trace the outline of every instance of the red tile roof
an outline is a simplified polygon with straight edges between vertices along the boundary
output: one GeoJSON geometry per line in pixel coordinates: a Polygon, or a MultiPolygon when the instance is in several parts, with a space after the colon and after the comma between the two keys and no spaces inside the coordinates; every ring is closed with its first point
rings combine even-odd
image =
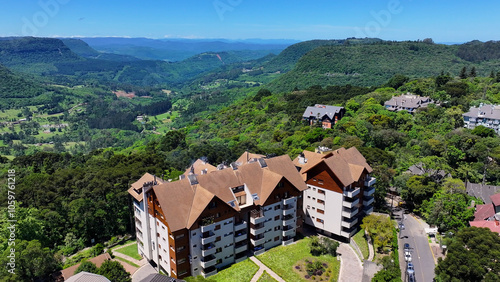
{"type": "Polygon", "coordinates": [[[492,204],[486,204],[484,205],[477,205],[476,208],[474,215],[475,216],[474,221],[483,220],[484,220],[494,215],[496,213],[492,204]]]}
{"type": "MultiPolygon", "coordinates": [[[[93,258],[87,260],[93,263],[98,267],[100,267],[104,261],[109,260],[111,260],[111,258],[109,254],[107,253],[105,253],[93,258]]],[[[74,273],[81,263],[75,265],[62,270],[61,271],[62,277],[63,275],[64,280],[66,280],[70,277],[74,275],[74,273]]]]}
{"type": "Polygon", "coordinates": [[[482,228],[489,228],[492,232],[496,232],[500,234],[500,222],[497,220],[489,221],[485,220],[482,220],[478,221],[474,221],[470,222],[470,225],[475,227],[482,228]]]}
{"type": "Polygon", "coordinates": [[[500,193],[496,193],[498,194],[495,194],[491,196],[490,197],[490,198],[492,202],[495,206],[500,206],[500,193]]]}

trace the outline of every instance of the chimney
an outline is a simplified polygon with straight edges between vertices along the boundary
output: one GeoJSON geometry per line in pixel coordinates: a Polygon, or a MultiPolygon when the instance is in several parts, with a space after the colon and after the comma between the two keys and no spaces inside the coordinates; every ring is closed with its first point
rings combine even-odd
{"type": "Polygon", "coordinates": [[[190,169],[190,174],[189,172],[190,175],[195,173],[194,165],[192,165],[190,169]]]}
{"type": "Polygon", "coordinates": [[[201,175],[203,175],[207,174],[207,169],[204,169],[201,171],[201,175]]]}
{"type": "Polygon", "coordinates": [[[298,158],[299,164],[305,164],[307,163],[307,159],[305,157],[304,153],[300,153],[298,158]]]}

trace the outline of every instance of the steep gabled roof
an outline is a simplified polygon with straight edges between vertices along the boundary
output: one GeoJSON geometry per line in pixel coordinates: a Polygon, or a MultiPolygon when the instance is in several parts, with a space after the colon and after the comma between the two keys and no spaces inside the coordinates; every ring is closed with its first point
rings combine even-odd
{"type": "Polygon", "coordinates": [[[143,200],[142,191],[143,185],[148,182],[153,182],[153,184],[156,180],[156,184],[153,185],[156,185],[161,184],[165,182],[164,180],[151,174],[147,173],[145,173],[140,179],[130,185],[132,186],[127,190],[130,195],[139,202],[143,200]]]}
{"type": "Polygon", "coordinates": [[[241,165],[248,163],[250,160],[255,159],[264,158],[265,156],[260,154],[256,154],[250,153],[246,151],[236,160],[236,163],[238,163],[241,165]]]}
{"type": "Polygon", "coordinates": [[[192,205],[194,198],[194,191],[191,186],[188,179],[184,179],[178,181],[166,183],[153,187],[156,196],[167,221],[170,229],[173,231],[177,231],[186,227],[192,205]]]}
{"type": "Polygon", "coordinates": [[[334,115],[344,109],[343,107],[335,106],[323,105],[317,104],[313,107],[309,106],[310,107],[307,107],[303,114],[303,117],[306,118],[313,117],[317,118],[317,117],[321,118],[325,116],[325,115],[331,119],[333,119],[334,115]]]}
{"type": "Polygon", "coordinates": [[[199,175],[201,175],[203,170],[207,170],[206,171],[207,174],[217,170],[217,168],[209,163],[204,161],[200,159],[197,159],[192,165],[192,166],[187,169],[186,170],[184,174],[186,176],[190,174],[191,172],[191,167],[194,168],[194,174],[199,175]]]}
{"type": "Polygon", "coordinates": [[[494,206],[500,206],[500,193],[495,194],[490,196],[491,202],[492,202],[494,206]]]}
{"type": "Polygon", "coordinates": [[[482,205],[478,205],[476,206],[476,210],[474,214],[474,221],[481,220],[485,220],[495,215],[495,213],[494,206],[491,204],[486,204],[482,205]]]}
{"type": "Polygon", "coordinates": [[[300,172],[302,173],[305,180],[306,172],[323,162],[338,179],[344,187],[358,181],[364,171],[370,173],[374,170],[367,164],[366,160],[362,155],[355,147],[348,148],[350,149],[341,148],[326,154],[322,154],[305,151],[303,153],[308,162],[304,165],[299,163],[298,157],[294,160],[294,164],[301,168],[300,172]]]}
{"type": "Polygon", "coordinates": [[[212,200],[212,199],[216,196],[201,186],[197,184],[196,190],[189,214],[189,217],[187,222],[186,227],[189,228],[194,224],[201,214],[212,200]]]}

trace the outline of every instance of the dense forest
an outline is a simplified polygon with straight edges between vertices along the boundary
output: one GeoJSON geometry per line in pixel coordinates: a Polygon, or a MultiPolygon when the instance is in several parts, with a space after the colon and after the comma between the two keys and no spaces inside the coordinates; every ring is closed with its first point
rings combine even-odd
{"type": "MultiPolygon", "coordinates": [[[[237,57],[230,59],[231,53],[204,53],[187,60],[189,66],[155,61],[95,60],[92,51],[78,43],[79,53],[88,52],[86,59],[64,48],[62,61],[40,60],[39,64],[49,64],[57,71],[45,80],[37,74],[33,77],[0,67],[2,117],[4,125],[0,128],[0,153],[9,157],[0,157],[0,185],[5,188],[9,171],[16,171],[17,256],[35,255],[44,259],[34,262],[20,259],[17,280],[44,278],[54,271],[75,263],[64,259],[84,248],[134,230],[127,188],[145,172],[153,173],[165,179],[175,179],[198,158],[204,158],[214,165],[233,161],[246,150],[271,156],[287,154],[294,159],[300,152],[324,145],[333,149],[356,146],[374,169],[376,182],[375,206],[377,211],[385,211],[385,198],[388,187],[395,187],[411,210],[442,231],[465,232],[473,213],[469,205],[482,202],[465,194],[465,182],[483,182],[500,186],[500,140],[493,130],[480,126],[473,130],[463,128],[462,114],[481,103],[500,104],[500,74],[495,51],[479,58],[477,54],[498,43],[471,43],[466,46],[447,46],[421,42],[350,42],[346,41],[316,42],[295,46],[282,55],[241,62],[237,57]],[[309,125],[302,120],[303,109],[314,104],[340,105],[346,108],[346,115],[333,128],[325,130],[319,125],[309,125]],[[383,105],[390,97],[408,92],[431,97],[436,103],[414,113],[388,111],[383,105]],[[159,73],[186,80],[182,87],[169,90],[147,79],[160,79],[159,73]],[[118,76],[137,77],[129,80],[112,79],[108,82],[87,75],[94,72],[106,78],[113,66],[126,63],[118,76]],[[297,58],[298,62],[288,74],[269,74],[265,64],[274,64],[273,72],[281,65],[285,71],[289,62],[284,55],[297,58]],[[345,74],[361,74],[345,80],[324,79],[317,75],[342,68],[345,74]],[[418,165],[426,172],[422,175],[412,175],[406,172],[411,165],[418,165]],[[68,86],[54,85],[54,78],[68,77],[68,86]],[[51,149],[38,149],[33,143],[53,142],[51,149]],[[46,138],[40,138],[40,122],[47,127],[46,138]],[[169,124],[165,134],[154,130],[158,126],[164,126],[164,121],[169,124]],[[32,104],[39,97],[47,97],[48,101],[32,104]],[[62,144],[70,142],[79,143],[69,149],[62,144]],[[118,98],[117,90],[131,96],[118,98]],[[444,171],[448,177],[439,177],[437,171],[444,171]],[[166,71],[178,67],[177,73],[166,71]],[[78,80],[86,85],[73,85],[78,80]],[[101,71],[98,62],[105,62],[101,71]],[[137,118],[145,114],[143,122],[137,118]],[[19,124],[20,117],[27,119],[19,124]]],[[[7,192],[0,195],[0,215],[2,227],[0,242],[3,264],[8,252],[7,192]]],[[[25,55],[17,54],[8,60],[0,55],[1,60],[17,69],[23,60],[39,58],[27,47],[25,55]]],[[[50,56],[54,56],[54,48],[43,47],[50,56]]],[[[441,268],[443,278],[450,274],[441,268]]],[[[24,71],[34,70],[30,64],[24,71]]]]}

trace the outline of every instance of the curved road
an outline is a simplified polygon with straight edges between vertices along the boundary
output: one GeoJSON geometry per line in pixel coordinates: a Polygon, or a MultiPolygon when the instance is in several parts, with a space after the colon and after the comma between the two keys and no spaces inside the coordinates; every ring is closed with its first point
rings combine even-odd
{"type": "Polygon", "coordinates": [[[433,282],[434,276],[435,260],[429,244],[427,234],[426,236],[424,228],[427,228],[426,224],[409,214],[405,214],[401,211],[402,220],[405,226],[404,230],[400,231],[399,238],[399,248],[400,264],[403,275],[403,281],[408,281],[408,277],[406,275],[406,263],[404,257],[404,244],[409,242],[411,249],[412,262],[414,263],[416,281],[421,282],[433,282]]]}

